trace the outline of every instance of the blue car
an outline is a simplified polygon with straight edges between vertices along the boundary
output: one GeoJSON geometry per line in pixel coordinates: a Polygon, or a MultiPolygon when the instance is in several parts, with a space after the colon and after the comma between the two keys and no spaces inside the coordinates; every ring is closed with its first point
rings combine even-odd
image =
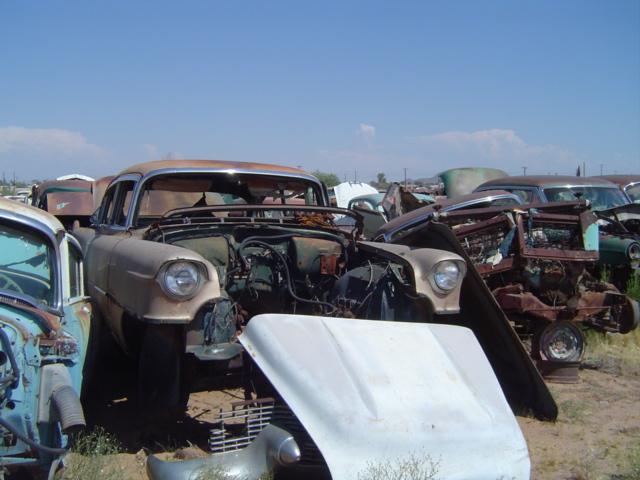
{"type": "Polygon", "coordinates": [[[41,210],[16,202],[0,199],[0,467],[10,471],[18,467],[32,467],[47,470],[55,467],[56,461],[65,451],[70,436],[85,427],[85,419],[80,400],[84,363],[92,314],[91,305],[84,294],[81,251],[76,241],[66,233],[62,225],[56,218],[41,210]]]}

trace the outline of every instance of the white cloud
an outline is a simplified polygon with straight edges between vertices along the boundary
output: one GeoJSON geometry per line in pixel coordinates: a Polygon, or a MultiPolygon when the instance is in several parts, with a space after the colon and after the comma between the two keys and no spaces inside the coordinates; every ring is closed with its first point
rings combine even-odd
{"type": "Polygon", "coordinates": [[[101,148],[88,142],[82,134],[67,130],[53,128],[49,129],[27,128],[21,127],[10,126],[6,127],[0,127],[0,154],[13,153],[53,154],[72,155],[98,155],[104,152],[101,148]]]}
{"type": "Polygon", "coordinates": [[[524,165],[528,165],[531,173],[546,173],[550,170],[564,169],[575,166],[579,160],[573,153],[566,149],[553,145],[535,145],[527,143],[512,129],[490,129],[471,132],[451,131],[417,137],[418,148],[431,158],[438,158],[451,162],[455,162],[457,166],[480,166],[495,167],[516,173],[524,165]]]}
{"type": "Polygon", "coordinates": [[[362,123],[360,123],[357,132],[356,130],[356,135],[365,139],[372,139],[375,137],[376,129],[374,126],[362,123]]]}
{"type": "Polygon", "coordinates": [[[537,145],[528,143],[512,129],[488,129],[469,132],[459,131],[449,131],[409,138],[388,139],[384,144],[373,144],[374,127],[361,124],[357,134],[357,142],[349,148],[319,151],[318,156],[324,169],[352,178],[356,169],[359,173],[357,178],[374,179],[376,172],[384,172],[390,180],[403,179],[405,167],[410,178],[419,178],[430,177],[446,169],[460,167],[490,167],[502,169],[513,175],[520,174],[524,165],[528,167],[527,172],[533,174],[559,173],[573,174],[577,165],[583,161],[568,150],[555,145],[537,145]]]}
{"type": "Polygon", "coordinates": [[[109,152],[97,145],[90,143],[81,133],[57,128],[29,128],[13,126],[0,127],[0,161],[7,172],[14,171],[19,178],[24,180],[53,178],[70,173],[82,173],[96,178],[107,174],[114,173],[120,166],[117,162],[122,159],[112,156],[109,152]]]}

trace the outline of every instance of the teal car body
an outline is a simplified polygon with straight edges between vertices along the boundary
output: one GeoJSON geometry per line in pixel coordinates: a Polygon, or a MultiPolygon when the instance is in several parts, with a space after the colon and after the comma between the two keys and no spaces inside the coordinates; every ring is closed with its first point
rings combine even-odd
{"type": "Polygon", "coordinates": [[[0,199],[0,465],[10,471],[15,467],[34,467],[47,470],[59,456],[65,453],[69,435],[83,428],[85,421],[80,399],[92,311],[88,298],[84,296],[81,251],[75,240],[67,234],[59,221],[41,210],[21,204],[0,199]]]}

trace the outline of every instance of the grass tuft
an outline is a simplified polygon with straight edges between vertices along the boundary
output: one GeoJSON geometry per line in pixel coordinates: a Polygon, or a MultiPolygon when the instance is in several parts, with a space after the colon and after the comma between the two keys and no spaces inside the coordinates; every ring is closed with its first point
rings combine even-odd
{"type": "MultiPolygon", "coordinates": [[[[243,476],[236,476],[229,473],[225,468],[220,465],[213,464],[209,464],[197,472],[194,480],[248,480],[243,476]]],[[[273,480],[273,475],[270,471],[261,475],[258,480],[273,480]]]]}
{"type": "Polygon", "coordinates": [[[372,463],[368,464],[365,470],[358,475],[358,480],[435,480],[437,477],[439,462],[435,462],[429,455],[419,455],[413,454],[407,457],[389,461],[384,463],[372,463]]]}
{"type": "Polygon", "coordinates": [[[583,362],[584,366],[597,368],[613,374],[620,375],[624,373],[636,376],[640,376],[640,330],[637,329],[627,334],[607,333],[601,333],[590,330],[585,333],[587,346],[583,362]]]}
{"type": "Polygon", "coordinates": [[[99,426],[92,431],[81,434],[76,438],[70,454],[65,459],[65,467],[55,479],[62,480],[98,479],[103,480],[117,480],[122,478],[123,473],[121,467],[109,457],[120,453],[120,443],[112,436],[99,426]]]}
{"type": "Polygon", "coordinates": [[[631,276],[627,284],[626,292],[625,293],[635,300],[640,300],[640,275],[635,274],[631,276]]]}

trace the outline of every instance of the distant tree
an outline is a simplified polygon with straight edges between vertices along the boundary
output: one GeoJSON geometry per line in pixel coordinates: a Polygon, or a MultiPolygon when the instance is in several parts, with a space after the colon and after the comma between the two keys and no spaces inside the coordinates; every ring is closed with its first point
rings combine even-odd
{"type": "Polygon", "coordinates": [[[313,172],[313,175],[319,179],[327,185],[327,187],[332,187],[341,183],[339,178],[336,174],[332,173],[322,172],[317,170],[313,172]]]}
{"type": "Polygon", "coordinates": [[[376,178],[377,176],[377,180],[372,180],[372,181],[368,183],[375,188],[380,189],[384,189],[388,188],[389,183],[387,179],[385,174],[381,172],[382,173],[377,173],[376,178]]]}

